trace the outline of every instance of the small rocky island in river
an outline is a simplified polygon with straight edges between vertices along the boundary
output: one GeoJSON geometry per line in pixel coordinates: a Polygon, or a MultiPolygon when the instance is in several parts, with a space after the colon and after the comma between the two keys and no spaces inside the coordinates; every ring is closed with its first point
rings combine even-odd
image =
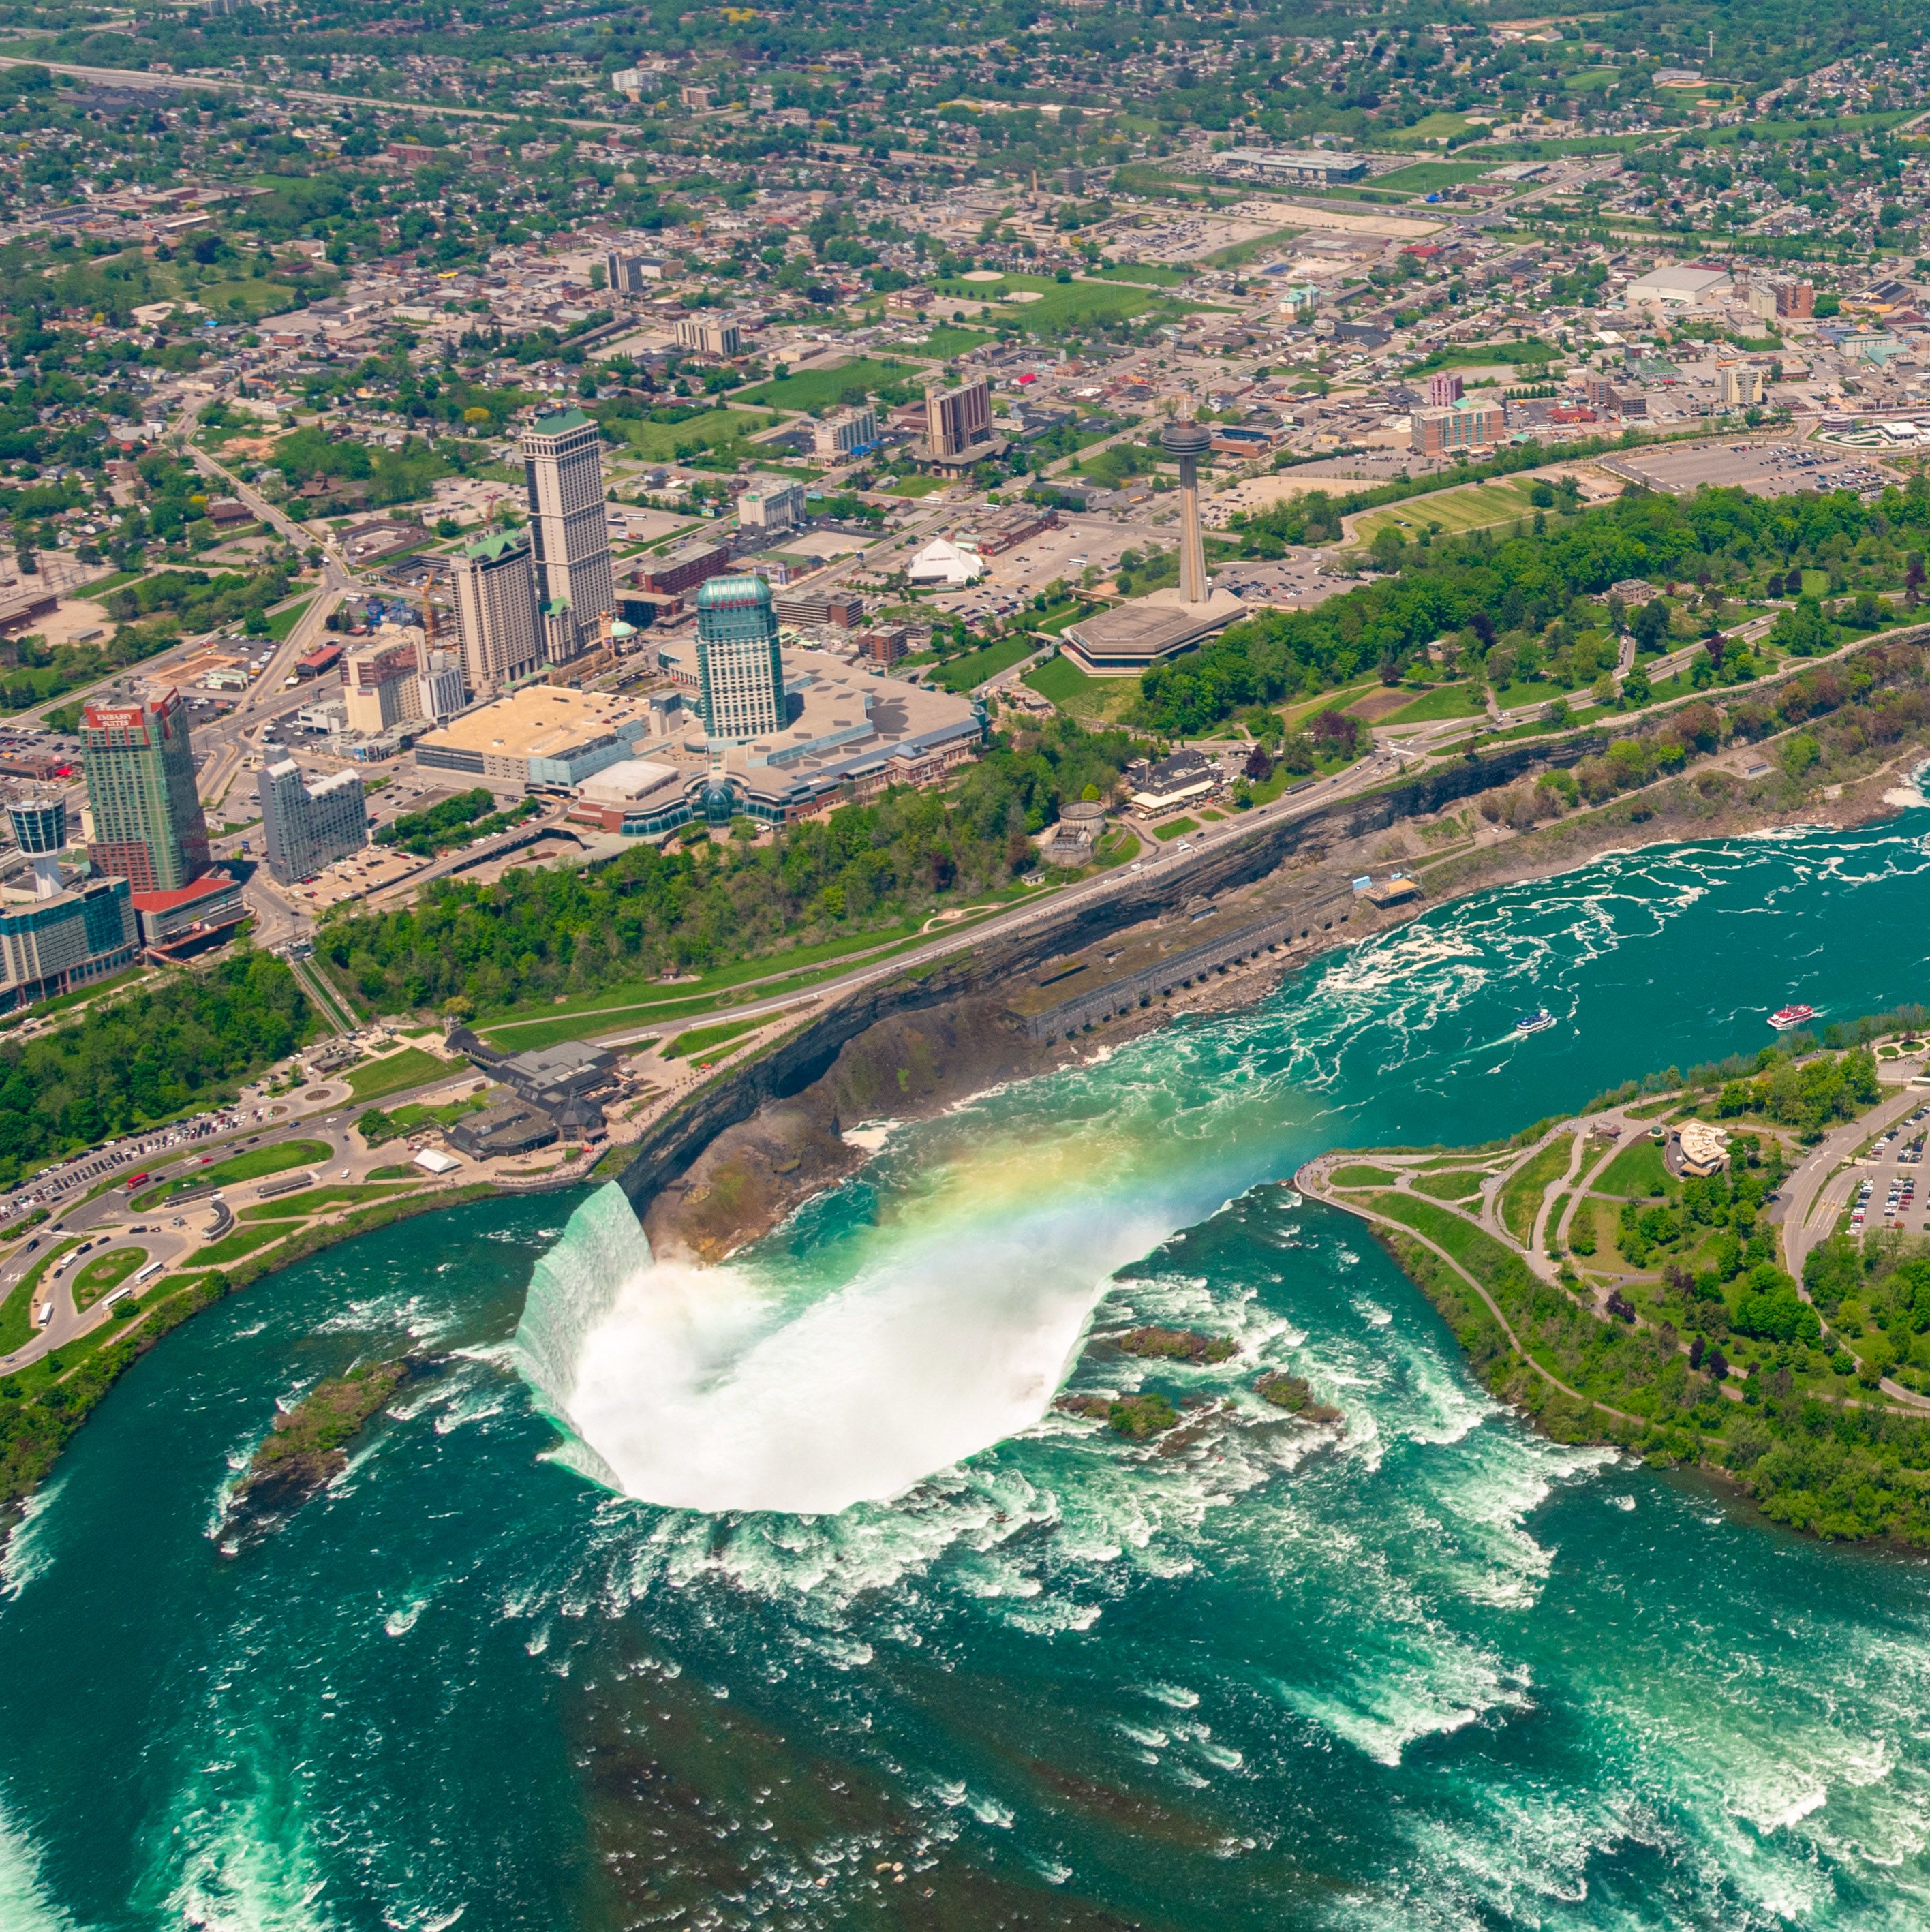
{"type": "MultiPolygon", "coordinates": [[[[318,1383],[296,1407],[278,1414],[232,1498],[228,1512],[229,1528],[241,1534],[260,1533],[289,1514],[338,1476],[347,1466],[347,1446],[385,1406],[398,1386],[425,1370],[428,1364],[409,1357],[363,1364],[318,1383]]],[[[236,1546],[233,1536],[224,1540],[227,1547],[236,1546]]]]}

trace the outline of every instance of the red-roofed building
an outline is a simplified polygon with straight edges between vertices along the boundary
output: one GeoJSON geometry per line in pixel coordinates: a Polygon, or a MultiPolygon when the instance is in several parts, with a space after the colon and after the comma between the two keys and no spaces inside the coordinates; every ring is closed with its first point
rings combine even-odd
{"type": "Polygon", "coordinates": [[[227,938],[248,916],[240,883],[227,872],[217,870],[173,890],[136,892],[131,896],[143,948],[152,956],[164,960],[177,960],[227,938]]]}

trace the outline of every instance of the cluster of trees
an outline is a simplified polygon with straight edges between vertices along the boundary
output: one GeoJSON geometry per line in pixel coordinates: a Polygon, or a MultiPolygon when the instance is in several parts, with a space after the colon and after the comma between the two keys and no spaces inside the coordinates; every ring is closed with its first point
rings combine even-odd
{"type": "Polygon", "coordinates": [[[1832,1122],[1851,1118],[1875,1104],[1880,1094],[1874,1057],[1866,1048],[1856,1048],[1835,1055],[1825,1054],[1799,1062],[1765,1049],[1769,1061],[1754,1078],[1725,1082],[1717,1096],[1716,1112],[1724,1118],[1753,1113],[1817,1133],[1832,1122]]]}
{"type": "Polygon", "coordinates": [[[376,842],[424,858],[471,840],[493,835],[529,817],[540,808],[535,800],[527,799],[500,812],[494,811],[495,794],[480,786],[452,796],[422,812],[400,816],[376,833],[376,842]]]}
{"type": "MultiPolygon", "coordinates": [[[[1904,581],[1930,532],[1930,482],[1919,476],[1869,505],[1848,491],[1764,499],[1736,489],[1706,489],[1685,500],[1631,488],[1617,502],[1583,510],[1517,535],[1484,531],[1407,544],[1395,532],[1377,561],[1389,574],[1309,610],[1266,611],[1235,626],[1196,652],[1148,670],[1141,681],[1145,722],[1167,734],[1197,734],[1249,706],[1313,693],[1372,672],[1394,683],[1412,670],[1428,645],[1448,639],[1459,662],[1495,681],[1541,674],[1571,684],[1598,668],[1563,656],[1580,632],[1595,628],[1601,614],[1594,603],[1622,579],[1690,582],[1715,592],[1796,567],[1828,569],[1833,585],[1904,581]]],[[[1667,612],[1658,610],[1641,640],[1654,649],[1667,641],[1667,612]]],[[[1292,518],[1316,514],[1298,504],[1282,507],[1292,518]]]]}
{"type": "Polygon", "coordinates": [[[38,1162],[171,1117],[296,1050],[317,1024],[314,1010],[285,964],[272,956],[245,950],[203,971],[171,976],[89,1013],[77,1023],[23,1041],[0,1036],[0,1184],[9,1186],[38,1162]]]}
{"type": "Polygon", "coordinates": [[[730,842],[713,842],[703,826],[668,850],[641,845],[591,873],[560,869],[517,871],[494,884],[438,881],[409,909],[330,918],[317,933],[317,956],[362,998],[384,1012],[427,1007],[483,1015],[556,994],[587,992],[648,976],[721,966],[784,944],[882,927],[1008,882],[1037,863],[1031,836],[1051,822],[1064,800],[1109,794],[1135,747],[1124,732],[1085,733],[1070,722],[1056,721],[993,748],[946,791],[893,789],[867,806],[850,805],[783,829],[768,844],[755,844],[748,820],[730,842]]]}
{"type": "Polygon", "coordinates": [[[292,488],[300,489],[320,481],[327,494],[319,500],[323,512],[351,506],[376,508],[420,499],[428,495],[433,484],[458,466],[450,458],[463,455],[462,446],[445,443],[434,448],[412,436],[396,449],[369,446],[359,441],[332,439],[320,426],[311,425],[293,432],[278,446],[272,463],[292,488]]]}
{"type": "MultiPolygon", "coordinates": [[[[1610,742],[1603,752],[1511,789],[1485,793],[1478,803],[1484,816],[1523,828],[1565,812],[1583,802],[1596,805],[1679,770],[1690,755],[1713,750],[1725,742],[1748,742],[1809,726],[1783,738],[1775,757],[1785,776],[1801,782],[1898,741],[1930,722],[1930,693],[1925,690],[1926,669],[1921,649],[1903,643],[1872,643],[1846,662],[1812,668],[1761,693],[1738,696],[1721,706],[1700,700],[1671,711],[1645,731],[1610,742]]],[[[1727,796],[1728,782],[1719,774],[1706,774],[1697,782],[1714,800],[1727,796]]]]}

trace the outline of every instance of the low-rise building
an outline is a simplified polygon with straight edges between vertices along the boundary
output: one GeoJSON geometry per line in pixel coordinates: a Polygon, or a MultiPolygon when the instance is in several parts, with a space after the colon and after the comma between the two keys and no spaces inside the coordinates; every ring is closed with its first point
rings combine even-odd
{"type": "Polygon", "coordinates": [[[216,870],[173,890],[134,893],[131,898],[143,948],[151,958],[172,962],[185,958],[227,938],[248,916],[239,881],[227,872],[216,870]]]}
{"type": "Polygon", "coordinates": [[[419,739],[413,749],[416,763],[422,770],[456,773],[506,792],[563,791],[631,755],[633,745],[651,730],[647,704],[640,699],[547,685],[523,687],[446,722],[419,739]]]}
{"type": "Polygon", "coordinates": [[[1130,789],[1128,802],[1131,810],[1143,816],[1154,816],[1208,797],[1220,788],[1223,781],[1218,767],[1199,751],[1187,748],[1157,761],[1137,759],[1127,764],[1124,776],[1130,789]]]}

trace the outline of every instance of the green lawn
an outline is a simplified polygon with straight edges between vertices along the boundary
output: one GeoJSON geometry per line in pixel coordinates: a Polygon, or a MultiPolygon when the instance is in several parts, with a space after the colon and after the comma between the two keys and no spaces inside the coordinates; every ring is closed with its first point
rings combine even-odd
{"type": "Polygon", "coordinates": [[[802,411],[833,405],[848,388],[872,392],[884,385],[911,381],[926,373],[923,364],[890,358],[860,358],[832,368],[819,368],[796,372],[737,393],[733,401],[765,404],[785,411],[802,411]]]}
{"type": "Polygon", "coordinates": [[[1525,486],[1511,482],[1496,482],[1461,486],[1408,500],[1361,516],[1355,524],[1355,541],[1370,544],[1382,530],[1391,529],[1410,539],[1436,524],[1444,533],[1455,533],[1532,515],[1525,486]]]}
{"type": "Polygon", "coordinates": [[[1552,682],[1536,681],[1514,682],[1495,693],[1497,702],[1504,710],[1534,704],[1550,704],[1558,699],[1571,699],[1574,694],[1552,682]]]}
{"type": "Polygon", "coordinates": [[[71,1290],[77,1309],[85,1310],[126,1280],[148,1258],[148,1250],[138,1246],[116,1249],[89,1258],[74,1276],[71,1290]]]}
{"type": "Polygon", "coordinates": [[[70,1238],[47,1250],[0,1306],[0,1354],[11,1354],[31,1338],[31,1312],[35,1292],[50,1263],[78,1246],[78,1238],[70,1238]]]}
{"type": "Polygon", "coordinates": [[[1525,1246],[1532,1234],[1534,1220],[1547,1185],[1566,1172],[1573,1149],[1574,1136],[1560,1135],[1527,1162],[1503,1186],[1498,1207],[1502,1224],[1525,1246]]]}
{"type": "Polygon", "coordinates": [[[314,600],[311,596],[283,606],[269,614],[267,621],[270,636],[278,643],[286,640],[314,600]]]}
{"type": "Polygon", "coordinates": [[[881,493],[907,499],[917,500],[947,488],[950,478],[935,476],[911,476],[896,479],[881,493]]]}
{"type": "Polygon", "coordinates": [[[1343,1166],[1334,1171],[1329,1178],[1333,1184],[1341,1186],[1385,1186],[1393,1184],[1395,1176],[1386,1170],[1370,1165],[1356,1163],[1343,1166]]]}
{"type": "Polygon", "coordinates": [[[331,1150],[328,1143],[312,1140],[298,1140],[253,1148],[210,1166],[192,1167],[132,1198],[129,1205],[138,1212],[161,1204],[180,1193],[203,1189],[224,1188],[326,1160],[331,1150]]]}
{"type": "Polygon", "coordinates": [[[1463,115],[1448,110],[1432,112],[1410,126],[1385,136],[1383,146],[1398,148],[1425,145],[1431,141],[1448,141],[1471,134],[1478,124],[1463,115]]]}
{"type": "Polygon", "coordinates": [[[1415,163],[1387,174],[1375,177],[1372,184],[1376,188],[1419,195],[1441,190],[1482,177],[1489,170],[1487,165],[1475,163],[1424,161],[1415,163]]]}
{"type": "Polygon", "coordinates": [[[681,1058],[702,1054],[768,1022],[765,1018],[750,1018],[724,1023],[713,1027],[695,1029],[683,1033],[662,1049],[663,1058],[681,1058]]]}
{"type": "Polygon", "coordinates": [[[1160,842],[1174,840],[1199,830],[1199,821],[1189,817],[1181,818],[1154,828],[1155,836],[1160,842]]]}
{"type": "MultiPolygon", "coordinates": [[[[244,1222],[263,1222],[299,1219],[330,1207],[389,1196],[407,1190],[394,1185],[338,1185],[308,1189],[242,1209],[239,1218],[244,1222]]],[[[419,1183],[428,1178],[417,1169],[413,1176],[419,1183]]]]}
{"type": "Polygon", "coordinates": [[[620,436],[634,452],[651,461],[676,460],[680,449],[721,449],[737,443],[749,434],[770,428],[773,419],[762,412],[730,407],[718,407],[674,424],[629,418],[613,419],[608,427],[612,434],[620,436]]]}
{"type": "Polygon", "coordinates": [[[1162,264],[1121,262],[1082,272],[1085,278],[1110,280],[1168,288],[1184,285],[1190,278],[1190,272],[1162,264]]]}
{"type": "Polygon", "coordinates": [[[1484,707],[1469,696],[1464,684],[1439,686],[1419,697],[1400,710],[1379,722],[1385,724],[1412,724],[1485,715],[1484,707]]]}
{"type": "Polygon", "coordinates": [[[978,684],[1008,669],[1042,647],[1038,640],[1023,632],[947,663],[930,675],[929,682],[959,694],[968,693],[978,684]]]}
{"type": "Polygon", "coordinates": [[[1598,1193],[1642,1198],[1674,1194],[1679,1186],[1667,1174],[1664,1163],[1662,1145],[1645,1136],[1623,1148],[1593,1184],[1598,1193]]]}
{"type": "Polygon", "coordinates": [[[418,1047],[409,1047],[393,1055],[358,1066],[348,1076],[351,1095],[356,1102],[365,1102],[424,1084],[440,1077],[455,1077],[462,1069],[418,1047]]]}
{"type": "Polygon", "coordinates": [[[1459,1168],[1418,1174],[1413,1184],[1416,1188],[1438,1199],[1450,1202],[1469,1201],[1478,1196],[1485,1174],[1484,1169],[1459,1168]]]}
{"type": "Polygon", "coordinates": [[[1107,723],[1129,708],[1140,694],[1138,677],[1096,677],[1083,672],[1070,658],[1061,656],[1026,673],[1022,681],[1073,716],[1091,725],[1107,723]]]}
{"type": "Polygon", "coordinates": [[[219,1267],[242,1258],[284,1237],[290,1232],[287,1227],[272,1222],[257,1226],[239,1228],[221,1240],[200,1251],[194,1258],[196,1266],[219,1267]]]}
{"type": "Polygon", "coordinates": [[[906,345],[920,354],[948,360],[960,357],[995,339],[991,334],[947,322],[932,325],[921,343],[906,345]]]}
{"type": "Polygon", "coordinates": [[[1206,266],[1220,268],[1238,268],[1262,256],[1272,254],[1304,232],[1303,226],[1285,226],[1216,250],[1205,257],[1206,266]]]}
{"type": "Polygon", "coordinates": [[[1111,322],[1135,318],[1154,310],[1172,319],[1199,312],[1204,305],[1178,302],[1157,292],[1130,284],[1076,280],[1069,284],[1051,284],[1040,291],[1037,301],[1006,306],[1001,314],[1028,332],[1055,332],[1070,326],[1087,326],[1096,322],[1111,322]]]}

